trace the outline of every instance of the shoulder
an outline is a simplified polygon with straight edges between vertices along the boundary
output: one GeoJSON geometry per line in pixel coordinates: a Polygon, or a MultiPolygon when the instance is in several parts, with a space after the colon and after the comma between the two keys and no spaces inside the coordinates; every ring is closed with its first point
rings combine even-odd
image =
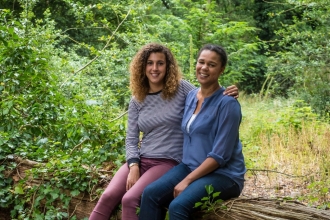
{"type": "Polygon", "coordinates": [[[217,102],[221,104],[222,106],[229,105],[233,106],[234,105],[240,106],[238,100],[233,97],[228,95],[224,95],[223,92],[226,91],[222,88],[223,89],[220,89],[217,93],[215,97],[214,102],[217,102]]]}
{"type": "Polygon", "coordinates": [[[190,91],[193,89],[197,88],[189,82],[183,79],[181,79],[180,82],[180,87],[184,88],[190,91]]]}
{"type": "Polygon", "coordinates": [[[131,99],[129,103],[129,108],[135,108],[139,109],[143,106],[144,102],[144,101],[142,102],[138,101],[134,96],[132,97],[131,98],[131,99]]]}
{"type": "Polygon", "coordinates": [[[193,89],[189,92],[187,96],[187,100],[191,99],[195,99],[193,98],[196,97],[197,93],[199,89],[200,88],[195,88],[193,89]]]}
{"type": "Polygon", "coordinates": [[[241,107],[240,104],[237,99],[236,99],[232,97],[233,96],[223,95],[223,97],[220,102],[221,109],[225,110],[226,109],[231,112],[237,111],[241,111],[241,107]]]}

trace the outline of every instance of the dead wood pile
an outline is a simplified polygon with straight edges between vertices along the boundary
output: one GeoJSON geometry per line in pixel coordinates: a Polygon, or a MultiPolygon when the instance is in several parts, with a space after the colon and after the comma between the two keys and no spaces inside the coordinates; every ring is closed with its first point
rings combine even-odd
{"type": "MultiPolygon", "coordinates": [[[[211,212],[200,211],[194,214],[194,219],[223,220],[223,219],[230,220],[287,220],[298,220],[321,219],[326,219],[330,220],[330,210],[321,210],[307,206],[296,201],[283,199],[283,198],[272,199],[264,198],[242,198],[232,199],[225,202],[226,209],[218,209],[210,211],[211,212]]],[[[91,201],[90,194],[86,193],[72,198],[69,207],[69,217],[74,215],[79,219],[88,218],[97,201],[95,200],[91,201]]],[[[17,165],[15,172],[7,173],[8,178],[12,178],[15,184],[20,179],[24,178],[26,175],[25,171],[37,165],[39,163],[28,160],[24,160],[20,158],[15,158],[17,165]]],[[[5,214],[4,210],[0,210],[0,220],[11,219],[5,214]]],[[[120,219],[120,213],[116,213],[111,219],[120,219]]],[[[35,180],[31,179],[31,183],[36,184],[40,184],[40,180],[35,180]]],[[[8,216],[10,212],[6,212],[8,216]]]]}

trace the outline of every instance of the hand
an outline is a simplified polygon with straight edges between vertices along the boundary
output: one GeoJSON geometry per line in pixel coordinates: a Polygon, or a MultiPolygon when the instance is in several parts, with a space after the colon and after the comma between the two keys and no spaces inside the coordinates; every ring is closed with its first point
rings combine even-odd
{"type": "Polygon", "coordinates": [[[233,96],[236,100],[239,96],[239,91],[236,85],[232,85],[232,86],[227,87],[225,91],[224,90],[224,95],[226,95],[233,96]]]}
{"type": "Polygon", "coordinates": [[[181,194],[181,192],[183,192],[189,184],[187,181],[183,180],[180,182],[180,183],[175,186],[173,194],[174,198],[175,198],[181,194]]]}
{"type": "Polygon", "coordinates": [[[130,171],[127,178],[126,188],[126,192],[127,191],[137,182],[140,177],[140,175],[139,166],[132,166],[130,169],[130,171]]]}

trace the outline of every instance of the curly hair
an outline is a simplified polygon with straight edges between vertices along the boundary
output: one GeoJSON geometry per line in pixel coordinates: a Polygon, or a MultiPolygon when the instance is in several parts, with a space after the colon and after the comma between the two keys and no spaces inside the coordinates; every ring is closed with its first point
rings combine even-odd
{"type": "Polygon", "coordinates": [[[146,67],[147,61],[151,53],[162,53],[165,55],[166,63],[166,71],[164,79],[164,86],[162,90],[162,98],[167,99],[173,98],[176,93],[179,86],[182,75],[175,59],[173,55],[170,50],[166,47],[160,44],[156,43],[151,43],[142,47],[137,53],[134,57],[130,65],[130,87],[132,94],[139,103],[143,101],[149,92],[150,87],[148,79],[146,76],[146,67]]]}

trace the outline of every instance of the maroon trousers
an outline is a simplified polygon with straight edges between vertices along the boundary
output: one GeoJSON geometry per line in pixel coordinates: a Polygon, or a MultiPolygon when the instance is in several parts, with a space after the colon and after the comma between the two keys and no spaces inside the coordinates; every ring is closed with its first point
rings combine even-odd
{"type": "Polygon", "coordinates": [[[126,185],[127,177],[129,173],[129,169],[126,163],[119,169],[101,196],[98,202],[90,216],[89,220],[109,220],[110,217],[115,208],[121,203],[122,205],[122,220],[138,220],[138,217],[136,213],[137,209],[139,206],[142,193],[145,187],[160,177],[173,167],[178,164],[176,161],[168,159],[157,159],[141,158],[140,165],[140,172],[141,176],[137,182],[135,183],[133,187],[126,191],[126,185]]]}

